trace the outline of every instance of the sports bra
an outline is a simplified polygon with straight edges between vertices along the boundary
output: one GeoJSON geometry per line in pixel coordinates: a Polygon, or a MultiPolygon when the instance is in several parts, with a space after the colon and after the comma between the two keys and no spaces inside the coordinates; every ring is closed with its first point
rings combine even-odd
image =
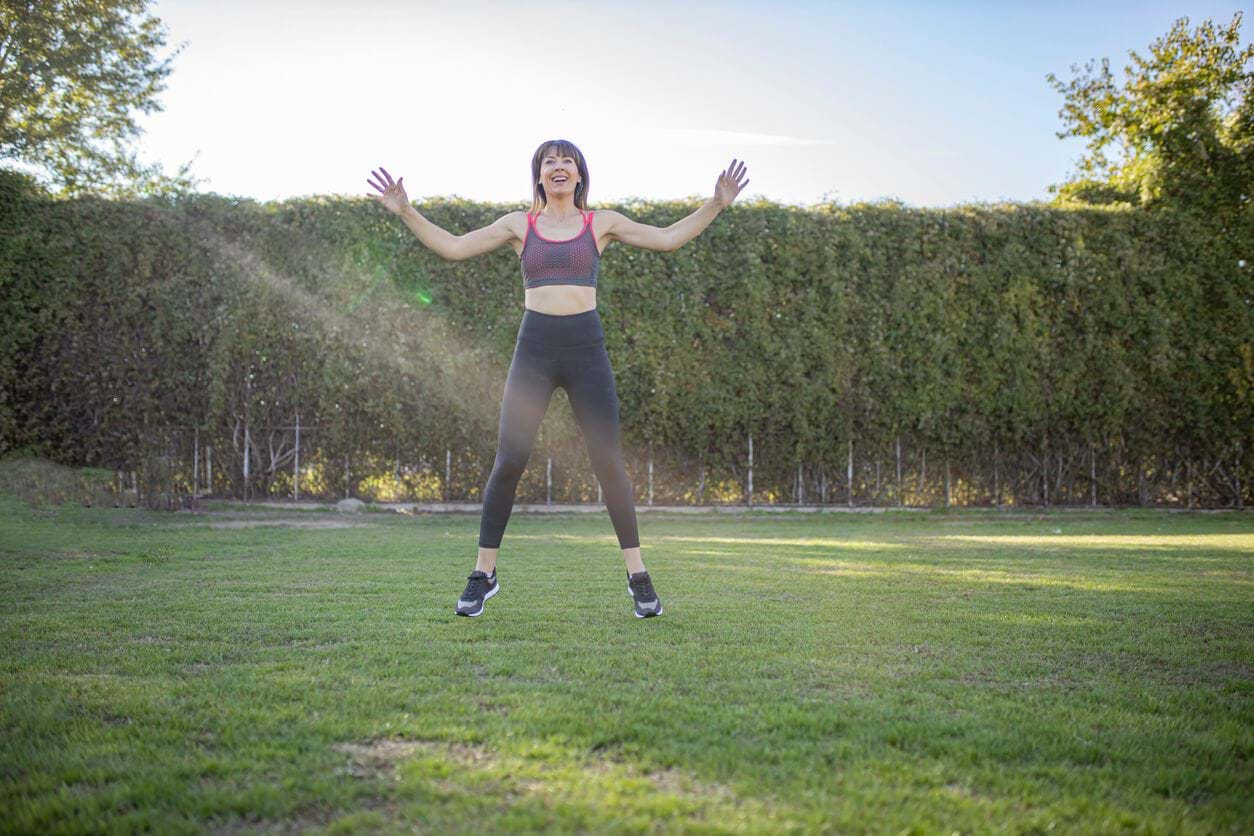
{"type": "Polygon", "coordinates": [[[555,241],[542,237],[535,225],[535,217],[528,212],[528,230],[520,260],[525,289],[558,284],[580,285],[596,287],[598,277],[600,256],[592,229],[593,212],[589,211],[584,217],[584,225],[580,233],[570,239],[555,241]]]}

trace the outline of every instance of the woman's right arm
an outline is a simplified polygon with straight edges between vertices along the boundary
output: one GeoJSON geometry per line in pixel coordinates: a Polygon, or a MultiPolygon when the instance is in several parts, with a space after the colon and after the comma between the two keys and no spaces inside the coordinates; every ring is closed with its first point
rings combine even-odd
{"type": "Polygon", "coordinates": [[[422,243],[438,255],[449,260],[463,260],[491,251],[519,237],[518,229],[521,225],[522,212],[511,212],[489,225],[460,236],[455,236],[431,222],[419,213],[410,203],[403,187],[403,176],[395,183],[385,169],[379,168],[380,174],[372,172],[379,182],[368,181],[381,195],[370,195],[381,203],[390,211],[399,216],[422,243]]]}
{"type": "Polygon", "coordinates": [[[444,230],[425,218],[410,205],[400,214],[405,223],[425,245],[446,259],[455,260],[464,260],[489,252],[507,244],[518,236],[516,229],[522,222],[523,212],[519,211],[508,213],[487,226],[456,236],[444,230]]]}

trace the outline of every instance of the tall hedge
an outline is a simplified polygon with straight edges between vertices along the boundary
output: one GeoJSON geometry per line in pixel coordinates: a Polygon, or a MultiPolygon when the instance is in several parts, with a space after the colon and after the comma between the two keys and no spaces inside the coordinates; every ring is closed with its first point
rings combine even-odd
{"type": "MultiPolygon", "coordinates": [[[[648,460],[654,463],[654,502],[744,501],[749,436],[753,437],[754,503],[804,500],[864,504],[1080,502],[1242,504],[1249,499],[1254,353],[1250,243],[1254,226],[1221,236],[1188,216],[1120,209],[1069,209],[1034,203],[914,209],[895,202],[799,208],[760,202],[728,207],[699,238],[670,254],[612,245],[604,252],[598,301],[621,401],[625,451],[639,500],[646,501],[648,460]]],[[[290,492],[295,418],[301,423],[302,494],[476,500],[493,462],[500,398],[524,301],[518,259],[510,247],[470,261],[448,263],[426,250],[399,221],[365,198],[312,198],[265,204],[215,195],[133,202],[46,199],[9,174],[0,178],[0,451],[29,447],[59,460],[151,474],[153,457],[166,463],[161,480],[184,489],[190,484],[193,438],[212,450],[215,492],[254,497],[290,492]],[[249,444],[250,479],[242,479],[245,437],[249,444]]],[[[592,500],[597,486],[563,392],[556,393],[518,499],[592,500]],[[546,493],[546,461],[555,467],[552,494],[546,493]]],[[[461,234],[522,206],[435,199],[417,207],[436,224],[461,234]]],[[[613,205],[640,222],[665,226],[696,209],[693,201],[613,205]]]]}

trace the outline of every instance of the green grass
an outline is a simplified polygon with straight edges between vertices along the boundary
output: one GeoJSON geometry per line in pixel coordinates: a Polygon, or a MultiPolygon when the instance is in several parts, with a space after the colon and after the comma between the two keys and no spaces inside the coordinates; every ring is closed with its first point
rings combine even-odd
{"type": "Polygon", "coordinates": [[[210,528],[217,517],[66,505],[36,509],[6,497],[0,500],[0,764],[0,828],[6,831],[205,830],[449,831],[746,832],[830,831],[1244,832],[1251,820],[1254,641],[1254,520],[1239,516],[1130,512],[1007,517],[986,513],[852,515],[640,516],[644,556],[666,610],[660,618],[635,620],[612,527],[605,515],[513,516],[498,563],[502,589],[478,619],[456,618],[452,610],[474,562],[478,517],[362,515],[352,528],[210,528]]]}

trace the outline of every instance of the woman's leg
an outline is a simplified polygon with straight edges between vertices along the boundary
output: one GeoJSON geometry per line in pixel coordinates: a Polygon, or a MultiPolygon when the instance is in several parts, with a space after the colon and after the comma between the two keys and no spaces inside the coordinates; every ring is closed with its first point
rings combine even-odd
{"type": "Polygon", "coordinates": [[[498,448],[493,468],[485,488],[479,540],[480,556],[478,568],[490,573],[495,564],[495,551],[499,547],[512,510],[517,485],[529,459],[535,438],[556,385],[556,365],[553,349],[519,340],[516,346],[504,390],[499,423],[498,448]],[[485,557],[491,557],[491,565],[485,566],[485,557]]]}
{"type": "Polygon", "coordinates": [[[561,381],[567,392],[574,415],[581,429],[594,470],[601,483],[610,517],[630,572],[641,571],[639,540],[632,485],[626,472],[621,451],[619,403],[614,379],[605,345],[582,347],[567,354],[561,381]]]}

